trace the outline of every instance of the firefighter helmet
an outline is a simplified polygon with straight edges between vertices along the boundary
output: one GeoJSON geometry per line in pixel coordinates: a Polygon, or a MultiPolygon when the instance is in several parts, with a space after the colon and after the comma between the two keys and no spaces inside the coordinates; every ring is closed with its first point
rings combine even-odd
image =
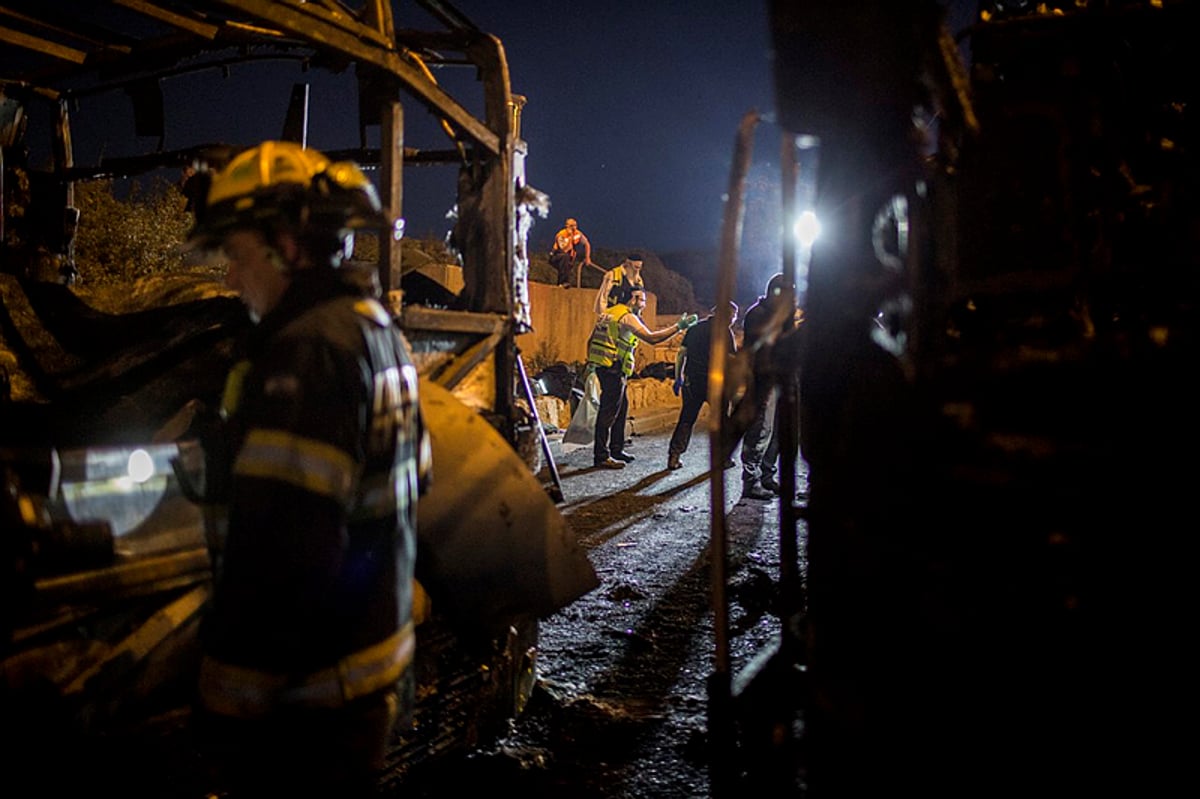
{"type": "Polygon", "coordinates": [[[390,228],[390,220],[383,214],[376,190],[360,169],[352,162],[332,162],[323,154],[291,142],[269,141],[240,153],[212,177],[203,205],[197,208],[195,225],[188,238],[206,246],[215,246],[225,234],[237,228],[265,228],[288,227],[312,242],[325,242],[336,251],[357,228],[390,228]]]}

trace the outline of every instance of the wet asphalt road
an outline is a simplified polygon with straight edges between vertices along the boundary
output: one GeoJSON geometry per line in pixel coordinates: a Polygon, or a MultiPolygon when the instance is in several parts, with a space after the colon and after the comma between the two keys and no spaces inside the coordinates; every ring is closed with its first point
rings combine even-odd
{"type": "MultiPolygon", "coordinates": [[[[711,797],[711,764],[722,753],[710,746],[708,681],[716,665],[709,553],[711,521],[707,430],[698,424],[681,470],[666,469],[669,427],[634,437],[628,451],[636,459],[622,470],[593,468],[590,447],[564,455],[553,446],[564,496],[561,509],[598,572],[602,585],[540,623],[538,682],[531,702],[505,739],[441,770],[440,778],[409,788],[408,795],[431,796],[447,790],[511,790],[529,796],[617,797],[711,797]]],[[[758,655],[770,651],[778,633],[779,501],[740,500],[740,465],[723,473],[728,544],[728,621],[731,674],[737,675],[758,655]]]]}

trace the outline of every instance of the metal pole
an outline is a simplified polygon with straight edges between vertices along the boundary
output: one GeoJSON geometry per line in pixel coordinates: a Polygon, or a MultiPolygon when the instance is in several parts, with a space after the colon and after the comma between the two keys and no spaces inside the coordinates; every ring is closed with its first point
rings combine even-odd
{"type": "Polygon", "coordinates": [[[547,491],[555,504],[564,502],[564,495],[561,481],[548,439],[543,428],[537,408],[535,399],[520,352],[518,349],[515,356],[516,364],[524,395],[529,404],[534,423],[537,427],[542,448],[554,484],[547,491]]]}
{"type": "MultiPolygon", "coordinates": [[[[381,113],[381,165],[380,186],[388,212],[395,218],[401,218],[403,207],[403,181],[402,174],[404,153],[403,108],[399,100],[384,103],[381,113]]],[[[402,275],[401,242],[394,234],[395,229],[380,231],[378,275],[382,294],[392,314],[399,315],[401,308],[400,288],[402,275]]]]}
{"type": "Polygon", "coordinates": [[[727,571],[727,553],[724,478],[724,462],[728,456],[722,444],[721,427],[726,414],[724,398],[725,361],[727,356],[727,331],[731,323],[729,304],[733,295],[744,212],[744,186],[751,159],[754,132],[760,117],[755,110],[744,115],[738,130],[723,220],[715,315],[712,320],[708,384],[711,536],[710,545],[711,578],[715,644],[714,671],[708,682],[710,740],[714,756],[710,759],[710,772],[715,794],[727,793],[733,784],[734,744],[726,591],[727,571]]]}
{"type": "MultiPolygon", "coordinates": [[[[798,574],[797,511],[795,504],[798,443],[798,394],[793,363],[781,368],[777,367],[778,402],[776,420],[780,445],[781,463],[780,498],[780,578],[782,603],[781,614],[786,632],[788,616],[799,609],[800,582],[798,574]]],[[[793,227],[796,217],[796,195],[799,171],[796,155],[797,136],[784,132],[781,144],[781,187],[784,230],[782,245],[782,267],[785,289],[790,298],[789,307],[796,308],[796,260],[797,242],[793,227]]],[[[789,636],[785,634],[782,638],[785,646],[789,636]]]]}

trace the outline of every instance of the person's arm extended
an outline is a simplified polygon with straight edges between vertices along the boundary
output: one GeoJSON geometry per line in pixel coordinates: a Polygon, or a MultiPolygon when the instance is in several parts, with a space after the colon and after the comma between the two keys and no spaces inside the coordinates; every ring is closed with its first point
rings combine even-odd
{"type": "Polygon", "coordinates": [[[621,318],[621,324],[625,325],[632,329],[637,336],[648,343],[657,344],[665,341],[675,335],[688,329],[695,321],[695,317],[684,316],[674,325],[653,332],[633,313],[629,313],[621,318]]]}

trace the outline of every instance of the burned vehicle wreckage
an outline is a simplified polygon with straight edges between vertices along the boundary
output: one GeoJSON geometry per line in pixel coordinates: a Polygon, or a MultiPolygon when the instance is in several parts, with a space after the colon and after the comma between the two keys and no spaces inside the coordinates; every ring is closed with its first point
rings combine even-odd
{"type": "MultiPolygon", "coordinates": [[[[785,218],[810,200],[827,230],[804,267],[792,236],[783,239],[783,271],[803,293],[804,325],[766,341],[768,356],[712,382],[731,397],[779,384],[783,496],[797,492],[795,456],[807,462],[807,503],[780,502],[780,645],[734,676],[725,638],[723,484],[713,481],[712,563],[717,653],[709,691],[708,762],[714,795],[872,796],[908,789],[926,796],[1165,795],[1186,784],[1182,711],[1190,707],[1188,533],[1200,431],[1190,383],[1197,356],[1198,223],[1194,47],[1198,5],[1190,0],[986,0],[960,44],[941,28],[936,0],[770,1],[785,218]],[[815,166],[814,192],[804,197],[800,177],[815,166]]],[[[45,774],[89,767],[153,772],[155,761],[123,748],[124,733],[171,728],[170,690],[188,676],[190,626],[204,604],[210,571],[203,514],[185,497],[172,463],[193,464],[200,441],[155,438],[190,399],[219,391],[231,329],[245,320],[226,297],[112,317],[81,304],[58,276],[69,265],[74,181],[221,160],[249,142],[218,142],[80,164],[71,150],[76,101],[103,87],[130,94],[153,133],[158,85],[196,69],[238,72],[237,62],[268,52],[341,73],[354,64],[360,125],[380,128],[380,144],[344,156],[379,168],[385,204],[399,212],[401,163],[457,168],[457,236],[465,280],[452,309],[400,303],[395,312],[422,365],[438,463],[465,471],[438,483],[420,522],[443,555],[427,578],[432,614],[418,629],[418,700],[411,731],[396,738],[398,765],[481,738],[490,721],[513,714],[529,690],[536,618],[594,586],[595,574],[561,539],[563,521],[524,461],[516,340],[524,324],[525,194],[519,99],[510,93],[502,49],[441,1],[417,0],[441,26],[434,34],[394,28],[385,2],[352,13],[335,1],[114,2],[0,5],[0,124],[7,200],[21,153],[21,119],[39,108],[52,116],[52,160],[30,174],[32,247],[0,264],[0,328],[12,394],[0,418],[0,463],[4,468],[3,720],[13,760],[45,774]],[[450,126],[453,147],[417,150],[401,135],[402,91],[450,126]],[[425,68],[462,62],[476,68],[486,97],[479,119],[443,92],[425,68]],[[497,562],[491,543],[523,560],[497,562]],[[529,499],[501,506],[500,490],[529,499]],[[131,464],[150,478],[131,486],[131,464]]],[[[731,292],[746,152],[757,117],[749,114],[739,136],[722,247],[720,292],[731,292]]],[[[380,243],[380,290],[392,293],[408,274],[391,242],[380,243]]],[[[738,436],[738,415],[713,437],[726,446],[738,436]]]]}
{"type": "Polygon", "coordinates": [[[89,306],[74,290],[73,242],[80,222],[73,195],[80,182],[217,168],[264,137],[298,141],[376,171],[381,198],[394,217],[402,217],[402,171],[427,168],[452,171],[446,207],[457,211],[452,243],[461,257],[461,289],[404,293],[413,272],[401,261],[401,236],[379,236],[377,262],[364,266],[409,342],[421,376],[421,402],[433,442],[434,482],[419,509],[422,604],[418,614],[414,712],[396,733],[388,774],[488,737],[519,711],[533,687],[538,620],[596,586],[596,575],[537,473],[540,429],[516,342],[529,325],[525,237],[542,196],[525,184],[520,118],[524,98],[512,94],[503,46],[444,2],[422,0],[407,10],[422,14],[428,30],[400,28],[391,3],[287,2],[6,2],[0,10],[0,139],[3,162],[3,259],[0,266],[0,351],[5,380],[0,405],[3,530],[0,714],[8,741],[6,779],[29,773],[41,783],[140,786],[156,793],[154,758],[135,755],[123,741],[167,741],[187,712],[186,696],[197,665],[195,634],[210,588],[220,514],[193,500],[192,489],[204,480],[204,442],[189,425],[188,408],[217,405],[234,342],[248,325],[244,308],[214,283],[203,297],[110,314],[89,306]],[[191,101],[204,121],[230,123],[220,98],[263,63],[290,65],[295,76],[279,98],[261,97],[256,109],[280,108],[267,136],[176,142],[191,131],[165,121],[191,101]],[[128,142],[152,144],[144,151],[80,155],[81,132],[105,123],[103,97],[133,104],[128,142]],[[309,137],[310,119],[357,119],[360,146],[344,149],[309,137]],[[403,100],[426,111],[445,145],[440,149],[408,144],[403,100]],[[467,97],[454,96],[435,79],[436,69],[465,66],[474,72],[467,97]],[[310,112],[308,80],[319,77],[328,92],[310,112]],[[219,84],[206,95],[189,82],[203,77],[219,84]],[[425,306],[414,300],[422,292],[440,299],[425,306]]]}
{"type": "MultiPolygon", "coordinates": [[[[908,790],[926,796],[1122,796],[1170,794],[1190,763],[1179,717],[1192,706],[1194,679],[1187,671],[1190,548],[1199,423],[1190,387],[1197,357],[1200,226],[1196,71],[1189,62],[1199,28],[1197,3],[1162,0],[983,1],[957,40],[944,25],[945,3],[857,0],[829,3],[776,0],[770,4],[785,215],[814,208],[825,229],[802,268],[794,236],[784,235],[784,272],[803,292],[804,323],[773,342],[769,362],[748,384],[775,381],[781,391],[782,495],[795,492],[795,446],[807,464],[807,503],[780,507],[783,632],[779,646],[740,675],[714,672],[710,733],[742,757],[714,763],[714,784],[727,796],[754,787],[769,795],[878,796],[908,790]]],[[[746,388],[745,365],[725,383],[730,397],[746,388]]],[[[759,117],[750,113],[737,139],[744,151],[759,117]]]]}

